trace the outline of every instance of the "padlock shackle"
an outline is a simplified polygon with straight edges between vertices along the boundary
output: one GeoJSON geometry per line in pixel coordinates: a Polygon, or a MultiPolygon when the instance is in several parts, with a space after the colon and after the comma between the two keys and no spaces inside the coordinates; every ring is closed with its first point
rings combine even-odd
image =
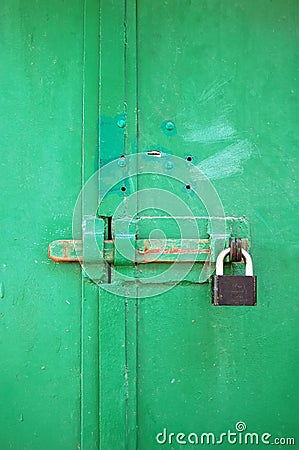
{"type": "MultiPolygon", "coordinates": [[[[216,275],[220,275],[221,276],[223,275],[224,265],[224,260],[226,256],[230,253],[230,248],[225,248],[227,249],[222,250],[219,254],[216,261],[216,275]]],[[[245,273],[246,276],[253,276],[253,266],[252,259],[250,255],[247,251],[242,248],[242,256],[246,264],[245,273]]]]}
{"type": "Polygon", "coordinates": [[[245,275],[248,276],[253,276],[253,264],[252,259],[250,255],[246,250],[242,248],[242,255],[246,265],[245,270],[245,275]]]}

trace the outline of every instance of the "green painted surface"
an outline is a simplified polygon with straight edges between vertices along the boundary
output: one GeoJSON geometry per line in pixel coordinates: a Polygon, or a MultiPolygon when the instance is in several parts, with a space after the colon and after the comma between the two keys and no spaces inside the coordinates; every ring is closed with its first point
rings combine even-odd
{"type": "MultiPolygon", "coordinates": [[[[215,311],[210,304],[209,286],[181,286],[156,299],[146,299],[139,303],[138,378],[138,429],[140,449],[160,448],[154,441],[154,436],[165,427],[169,433],[213,432],[218,435],[228,429],[235,431],[235,423],[241,420],[247,423],[248,431],[269,432],[272,436],[295,437],[298,445],[297,379],[299,370],[296,322],[298,315],[298,279],[295,275],[298,267],[295,256],[298,236],[298,215],[294,208],[297,202],[295,183],[298,158],[298,51],[295,43],[298,38],[298,5],[293,1],[237,2],[196,1],[186,2],[146,2],[140,6],[138,18],[139,41],[138,54],[139,89],[138,93],[140,129],[139,151],[158,144],[183,157],[190,153],[214,182],[227,214],[246,215],[252,227],[252,253],[258,281],[258,307],[244,311],[232,308],[215,311]],[[176,125],[176,134],[170,137],[161,132],[161,123],[170,118],[176,125]]],[[[174,443],[163,447],[176,449],[188,447],[174,443]]]]}
{"type": "MultiPolygon", "coordinates": [[[[244,311],[232,308],[215,311],[210,304],[209,286],[181,286],[156,299],[145,299],[139,304],[138,351],[138,430],[140,449],[152,449],[162,447],[154,442],[155,434],[167,427],[168,433],[213,432],[218,435],[228,429],[235,431],[236,421],[245,421],[249,431],[268,432],[273,436],[294,437],[298,441],[297,382],[299,368],[296,323],[298,315],[298,279],[295,275],[298,267],[295,256],[298,236],[298,215],[294,208],[297,202],[295,183],[298,158],[298,51],[295,43],[298,38],[298,5],[293,1],[237,2],[196,1],[186,2],[146,2],[140,6],[138,18],[139,41],[138,54],[139,92],[139,152],[158,144],[183,157],[190,153],[213,181],[228,215],[246,215],[251,225],[254,267],[258,278],[258,307],[244,311]],[[169,118],[176,124],[176,134],[170,137],[161,132],[161,124],[169,118]]],[[[164,448],[188,448],[175,443],[164,448]]]]}
{"type": "Polygon", "coordinates": [[[75,1],[70,4],[56,0],[51,2],[37,1],[32,3],[11,0],[1,2],[1,162],[0,166],[1,200],[1,238],[0,275],[4,293],[0,301],[0,351],[1,371],[0,394],[1,401],[0,414],[0,450],[77,449],[80,441],[80,314],[81,292],[80,268],[74,265],[58,265],[48,260],[46,248],[50,240],[71,235],[72,210],[81,185],[82,71],[83,9],[81,1],[75,1]]]}
{"type": "MultiPolygon", "coordinates": [[[[192,448],[197,446],[176,443],[176,433],[214,433],[218,437],[240,421],[247,423],[247,432],[270,433],[272,437],[294,437],[298,445],[298,303],[297,254],[298,226],[296,180],[298,168],[298,5],[293,1],[170,1],[141,2],[108,0],[74,1],[71,6],[61,0],[48,4],[40,0],[29,6],[25,1],[3,1],[1,53],[4,63],[1,75],[1,185],[0,338],[1,371],[0,450],[70,449],[140,450],[192,448]],[[121,297],[101,288],[80,275],[80,265],[53,263],[47,259],[47,244],[57,239],[70,239],[73,208],[81,187],[96,170],[117,157],[154,150],[184,158],[190,157],[211,180],[219,195],[227,216],[247,217],[251,228],[251,252],[258,281],[258,306],[254,308],[213,308],[210,297],[210,285],[187,281],[161,294],[145,298],[143,294],[158,287],[122,281],[125,275],[137,275],[141,265],[128,265],[112,273],[112,281],[121,285],[121,297]],[[155,437],[166,428],[172,443],[158,444],[155,437]]],[[[100,205],[99,215],[110,216],[125,198],[118,217],[129,213],[128,195],[138,192],[132,201],[138,217],[157,217],[136,232],[139,239],[148,238],[151,230],[162,226],[160,205],[164,197],[155,191],[154,202],[143,211],[142,188],[170,190],[198,216],[207,214],[204,206],[186,186],[192,180],[187,162],[182,184],[158,174],[140,175],[115,186],[100,205]]],[[[105,180],[98,179],[84,204],[97,208],[97,198],[105,180]]],[[[137,167],[122,165],[110,178],[132,174],[137,167]]],[[[143,276],[162,270],[158,264],[142,264],[143,276]]],[[[169,239],[177,238],[174,224],[163,230],[169,239]]],[[[175,169],[171,160],[165,168],[166,174],[175,169]]],[[[234,448],[250,447],[239,443],[234,448]]]]}

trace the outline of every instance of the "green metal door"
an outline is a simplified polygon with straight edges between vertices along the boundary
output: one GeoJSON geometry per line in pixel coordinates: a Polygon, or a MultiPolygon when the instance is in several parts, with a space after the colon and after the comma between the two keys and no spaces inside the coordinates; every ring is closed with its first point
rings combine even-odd
{"type": "MultiPolygon", "coordinates": [[[[30,4],[16,0],[3,2],[2,15],[2,161],[1,165],[2,227],[0,296],[1,406],[0,450],[69,449],[133,450],[174,449],[219,445],[237,448],[298,446],[298,343],[297,215],[298,21],[298,7],[295,1],[270,0],[256,1],[150,1],[79,0],[69,4],[61,0],[30,4]],[[229,238],[240,238],[252,256],[258,283],[257,306],[219,307],[212,305],[210,279],[219,250],[229,244],[229,238]]],[[[225,264],[227,271],[242,272],[244,263],[225,264]]]]}
{"type": "Polygon", "coordinates": [[[68,3],[61,1],[35,1],[3,0],[1,4],[1,72],[0,78],[1,94],[1,248],[0,350],[1,370],[0,393],[1,402],[0,425],[0,448],[4,450],[60,449],[76,449],[80,441],[80,320],[81,286],[79,267],[54,265],[47,257],[47,245],[52,239],[71,232],[72,209],[81,185],[82,72],[83,6],[81,1],[68,3]]]}

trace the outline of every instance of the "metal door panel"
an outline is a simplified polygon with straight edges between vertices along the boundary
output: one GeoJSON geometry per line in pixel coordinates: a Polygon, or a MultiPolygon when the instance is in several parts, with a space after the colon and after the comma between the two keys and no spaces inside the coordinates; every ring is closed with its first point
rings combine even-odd
{"type": "MultiPolygon", "coordinates": [[[[160,448],[154,437],[166,427],[168,433],[212,432],[217,436],[229,429],[235,431],[235,424],[240,421],[246,422],[248,432],[269,432],[274,437],[297,437],[296,408],[294,400],[299,394],[293,375],[298,372],[298,346],[295,342],[294,318],[298,312],[296,296],[297,283],[295,273],[297,265],[295,258],[298,216],[294,209],[296,202],[295,178],[298,138],[297,134],[298,98],[296,72],[298,57],[296,45],[298,9],[294,2],[232,2],[221,4],[215,1],[191,2],[153,2],[140,5],[138,12],[138,62],[139,152],[157,145],[182,157],[191,154],[214,184],[228,215],[246,216],[252,229],[252,251],[258,280],[258,307],[246,310],[231,308],[217,310],[210,305],[210,285],[182,285],[156,298],[141,299],[138,310],[138,440],[140,449],[160,448]],[[166,120],[172,120],[176,127],[176,134],[166,135],[162,123],[166,120]],[[287,234],[291,239],[283,246],[282,240],[287,234]]],[[[173,436],[173,444],[164,445],[169,448],[181,448],[173,436]]]]}
{"type": "MultiPolygon", "coordinates": [[[[213,433],[218,436],[242,421],[250,432],[298,440],[296,418],[298,355],[296,324],[297,310],[296,250],[297,246],[296,181],[298,96],[296,73],[298,62],[297,42],[298,8],[293,1],[252,2],[180,1],[149,2],[94,0],[72,3],[71,7],[58,0],[46,6],[41,0],[31,8],[21,2],[5,2],[2,19],[5,68],[1,79],[4,104],[2,168],[2,229],[6,238],[2,242],[0,298],[2,373],[2,400],[11,406],[1,408],[1,447],[15,449],[58,448],[151,450],[161,448],[156,435],[167,430],[166,448],[193,447],[176,441],[178,433],[213,433]],[[254,308],[219,308],[211,306],[211,284],[193,282],[203,263],[196,263],[191,275],[172,288],[169,282],[152,285],[145,279],[168,267],[167,263],[130,264],[120,266],[117,252],[114,267],[105,268],[105,283],[98,287],[84,272],[81,281],[79,265],[50,262],[45,249],[52,240],[70,239],[73,208],[82,186],[82,217],[90,204],[107,221],[122,201],[124,205],[112,221],[112,233],[121,226],[129,195],[136,193],[134,207],[138,214],[137,239],[147,239],[151,228],[163,228],[161,208],[163,193],[155,195],[155,206],[144,210],[142,189],[160,189],[172,192],[198,216],[207,215],[205,205],[188,190],[189,165],[182,173],[183,184],[157,174],[139,175],[126,182],[126,192],[114,185],[104,200],[101,196],[105,182],[101,176],[94,177],[91,191],[83,188],[94,172],[114,160],[155,150],[171,158],[192,156],[192,161],[212,181],[228,217],[245,218],[258,284],[258,306],[254,308]],[[141,277],[139,282],[123,283],[124,276],[141,277]],[[108,291],[118,284],[118,296],[108,291]],[[166,124],[173,121],[174,129],[168,130],[166,124]]],[[[177,238],[175,228],[170,223],[164,230],[167,238],[177,238]]],[[[138,166],[133,164],[123,171],[129,177],[138,166]]]]}
{"type": "Polygon", "coordinates": [[[0,421],[1,425],[0,446],[3,450],[65,449],[78,448],[80,440],[80,319],[81,288],[80,271],[78,266],[53,264],[47,257],[47,246],[50,241],[66,234],[71,235],[72,210],[81,185],[82,74],[83,9],[81,0],[68,5],[62,1],[44,2],[3,1],[1,5],[1,166],[1,260],[0,264],[2,293],[0,302],[1,404],[0,421]]]}

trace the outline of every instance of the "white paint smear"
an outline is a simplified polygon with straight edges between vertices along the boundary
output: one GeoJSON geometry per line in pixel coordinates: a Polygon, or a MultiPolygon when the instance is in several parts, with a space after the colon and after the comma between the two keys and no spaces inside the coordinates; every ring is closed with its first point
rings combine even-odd
{"type": "Polygon", "coordinates": [[[191,130],[184,135],[184,140],[188,142],[207,143],[214,143],[225,140],[232,139],[236,134],[236,130],[232,126],[227,123],[217,122],[203,128],[199,128],[197,129],[191,130]]]}
{"type": "Polygon", "coordinates": [[[198,165],[199,169],[210,179],[215,179],[224,178],[239,172],[243,173],[243,162],[251,158],[252,150],[252,144],[246,139],[230,145],[223,150],[202,161],[198,165]]]}

